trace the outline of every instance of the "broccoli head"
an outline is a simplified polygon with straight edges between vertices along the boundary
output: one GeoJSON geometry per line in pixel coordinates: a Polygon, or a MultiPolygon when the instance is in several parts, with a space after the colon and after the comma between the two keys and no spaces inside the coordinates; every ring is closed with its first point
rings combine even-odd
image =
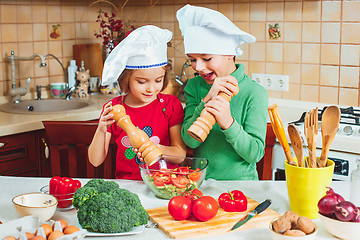
{"type": "Polygon", "coordinates": [[[88,188],[79,192],[75,202],[75,194],[74,197],[74,206],[76,205],[78,209],[77,215],[80,225],[84,228],[94,232],[111,233],[115,233],[131,231],[132,227],[146,224],[148,221],[148,214],[141,204],[139,197],[135,194],[125,189],[120,188],[116,182],[112,181],[105,181],[102,179],[92,179],[81,188],[88,188]]]}
{"type": "Polygon", "coordinates": [[[76,209],[78,209],[88,200],[99,193],[97,189],[94,187],[81,187],[83,188],[79,188],[75,193],[73,197],[73,204],[76,209]]]}
{"type": "Polygon", "coordinates": [[[95,187],[99,193],[106,192],[108,192],[114,189],[119,188],[119,186],[116,182],[112,181],[106,181],[103,179],[93,179],[84,185],[84,187],[95,187]]]}

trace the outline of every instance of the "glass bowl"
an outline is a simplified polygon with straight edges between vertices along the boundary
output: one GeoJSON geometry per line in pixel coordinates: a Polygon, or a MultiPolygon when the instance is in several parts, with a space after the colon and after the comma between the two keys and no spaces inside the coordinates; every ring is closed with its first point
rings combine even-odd
{"type": "Polygon", "coordinates": [[[193,185],[197,188],[199,188],[206,176],[206,169],[208,165],[208,160],[204,158],[181,157],[164,155],[156,163],[150,166],[143,162],[140,165],[140,170],[143,181],[155,195],[156,197],[164,199],[171,199],[172,197],[181,195],[187,188],[193,185]],[[168,160],[175,160],[181,162],[180,164],[170,164],[168,160]]]}
{"type": "MultiPolygon", "coordinates": [[[[62,211],[65,211],[70,210],[74,208],[73,203],[72,205],[73,196],[75,192],[71,193],[65,194],[50,194],[53,196],[58,200],[58,203],[57,208],[62,211]]],[[[40,190],[41,193],[44,193],[49,194],[49,185],[45,185],[47,186],[43,186],[40,190]]]]}

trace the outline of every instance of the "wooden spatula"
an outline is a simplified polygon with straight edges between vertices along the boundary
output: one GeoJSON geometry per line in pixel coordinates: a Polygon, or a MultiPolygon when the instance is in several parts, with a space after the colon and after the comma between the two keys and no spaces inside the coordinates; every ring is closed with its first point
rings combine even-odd
{"type": "Polygon", "coordinates": [[[330,147],[330,146],[337,131],[339,126],[341,116],[341,112],[339,108],[336,106],[329,106],[329,107],[325,109],[324,113],[322,115],[321,127],[322,139],[322,149],[320,159],[320,166],[324,167],[327,163],[328,154],[330,147]]]}
{"type": "Polygon", "coordinates": [[[294,124],[289,124],[288,126],[288,130],[289,136],[292,146],[292,147],[297,158],[298,163],[299,167],[304,167],[303,150],[303,148],[302,141],[300,133],[297,128],[294,124]]]}

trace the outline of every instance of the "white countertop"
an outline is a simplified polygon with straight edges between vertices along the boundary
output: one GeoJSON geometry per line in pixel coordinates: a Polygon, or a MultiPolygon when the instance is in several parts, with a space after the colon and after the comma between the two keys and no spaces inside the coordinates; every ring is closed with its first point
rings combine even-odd
{"type": "Polygon", "coordinates": [[[100,115],[103,106],[106,102],[115,97],[114,95],[90,95],[90,98],[87,100],[94,103],[94,105],[88,108],[81,110],[76,111],[53,114],[18,114],[8,113],[0,111],[0,136],[4,136],[19,133],[42,129],[44,128],[42,121],[47,120],[72,121],[82,121],[98,119],[100,115]]]}
{"type": "MultiPolygon", "coordinates": [[[[223,192],[229,190],[238,189],[244,192],[244,194],[260,203],[267,198],[272,199],[271,209],[281,214],[285,213],[289,209],[286,182],[282,181],[223,181],[205,180],[200,189],[205,195],[209,195],[216,198],[223,192]]],[[[31,192],[39,192],[40,188],[49,184],[49,178],[40,178],[10,177],[0,176],[0,191],[2,194],[0,200],[0,221],[5,222],[11,220],[18,218],[18,217],[12,204],[11,199],[19,194],[31,192]]],[[[167,206],[168,200],[157,199],[150,190],[145,185],[142,181],[124,180],[115,180],[121,187],[137,193],[143,205],[146,209],[150,208],[167,206]]],[[[231,240],[234,239],[252,239],[256,240],[263,239],[271,239],[270,229],[266,228],[230,232],[225,234],[206,238],[216,240],[220,237],[231,240]]],[[[145,228],[144,232],[139,234],[126,236],[127,239],[144,239],[146,235],[146,240],[159,239],[169,239],[162,231],[156,228],[145,228]]],[[[349,199],[350,186],[350,182],[338,182],[336,181],[331,184],[335,192],[341,194],[345,199],[349,199]]],[[[76,210],[64,212],[57,211],[52,219],[56,220],[61,218],[71,224],[76,224],[76,210]]],[[[318,218],[313,221],[318,225],[319,232],[316,239],[336,239],[325,230],[318,218]]],[[[86,239],[100,240],[107,238],[95,237],[86,237],[86,239]]],[[[78,179],[84,184],[89,180],[87,179],[78,179]]],[[[125,239],[122,237],[113,237],[110,239],[125,239]]]]}

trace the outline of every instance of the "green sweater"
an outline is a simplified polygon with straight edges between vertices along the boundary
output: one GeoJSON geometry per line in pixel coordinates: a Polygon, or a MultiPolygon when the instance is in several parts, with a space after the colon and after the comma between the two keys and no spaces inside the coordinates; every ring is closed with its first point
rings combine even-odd
{"type": "Polygon", "coordinates": [[[267,122],[268,93],[263,87],[244,74],[244,66],[241,64],[236,64],[237,70],[231,74],[238,80],[239,93],[230,100],[230,110],[235,122],[226,130],[222,130],[216,122],[205,141],[201,143],[192,138],[186,131],[199,116],[204,107],[203,99],[207,94],[211,87],[200,75],[189,80],[185,88],[185,100],[186,104],[184,120],[181,132],[183,140],[189,147],[194,149],[194,157],[203,157],[208,159],[209,163],[206,174],[206,179],[211,178],[219,180],[258,180],[258,175],[256,169],[256,163],[264,156],[265,141],[267,122]]]}

